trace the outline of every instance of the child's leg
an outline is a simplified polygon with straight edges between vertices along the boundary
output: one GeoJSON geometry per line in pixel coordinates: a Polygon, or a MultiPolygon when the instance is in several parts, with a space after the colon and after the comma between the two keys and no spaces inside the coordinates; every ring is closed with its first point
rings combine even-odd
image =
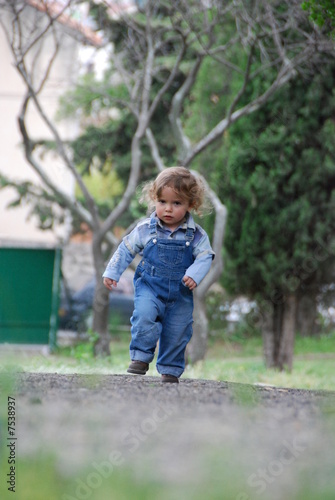
{"type": "Polygon", "coordinates": [[[179,378],[185,369],[185,353],[186,347],[192,336],[193,312],[193,295],[187,290],[181,296],[179,300],[172,305],[167,306],[165,316],[162,325],[162,331],[160,339],[157,363],[157,369],[159,373],[173,375],[179,378]]]}
{"type": "Polygon", "coordinates": [[[155,349],[161,333],[162,326],[160,318],[162,318],[164,311],[164,305],[156,298],[151,289],[142,281],[136,285],[133,316],[131,318],[131,332],[130,355],[131,360],[141,361],[146,363],[150,363],[154,357],[155,349]]]}

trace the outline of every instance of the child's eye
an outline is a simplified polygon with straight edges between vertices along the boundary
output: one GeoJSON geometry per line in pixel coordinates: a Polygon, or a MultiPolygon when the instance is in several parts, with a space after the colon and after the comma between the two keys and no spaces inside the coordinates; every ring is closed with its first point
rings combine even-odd
{"type": "Polygon", "coordinates": [[[166,201],[161,199],[157,201],[161,204],[164,204],[165,202],[166,201]]]}
{"type": "Polygon", "coordinates": [[[181,205],[181,202],[177,201],[176,201],[173,203],[177,206],[181,205]]]}

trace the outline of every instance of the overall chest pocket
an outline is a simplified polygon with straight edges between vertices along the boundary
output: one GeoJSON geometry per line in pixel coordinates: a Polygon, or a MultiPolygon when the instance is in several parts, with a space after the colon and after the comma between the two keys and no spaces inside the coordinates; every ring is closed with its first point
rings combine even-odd
{"type": "Polygon", "coordinates": [[[181,245],[158,244],[157,248],[158,252],[158,256],[159,260],[163,263],[171,266],[180,264],[183,261],[184,247],[181,245]]]}

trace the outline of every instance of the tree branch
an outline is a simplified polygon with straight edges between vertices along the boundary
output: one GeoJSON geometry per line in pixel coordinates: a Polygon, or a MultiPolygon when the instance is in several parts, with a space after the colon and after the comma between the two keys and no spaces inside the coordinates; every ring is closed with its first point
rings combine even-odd
{"type": "Polygon", "coordinates": [[[279,72],[276,78],[269,88],[262,94],[246,105],[232,113],[229,117],[226,117],[222,120],[203,138],[194,146],[189,154],[183,162],[183,166],[188,166],[196,156],[202,152],[207,147],[222,135],[225,130],[233,123],[242,117],[251,114],[260,108],[274,93],[291,79],[296,73],[295,66],[290,64],[289,66],[284,65],[279,72]]]}
{"type": "Polygon", "coordinates": [[[181,62],[185,54],[186,49],[184,41],[182,41],[182,47],[177,56],[176,61],[172,70],[168,78],[165,83],[161,88],[154,98],[149,110],[148,115],[148,120],[149,122],[163,96],[167,91],[169,89],[175,78],[181,62]]]}
{"type": "Polygon", "coordinates": [[[33,157],[33,145],[26,128],[25,120],[29,99],[29,95],[27,95],[24,100],[18,119],[19,128],[23,139],[24,148],[26,159],[46,186],[59,197],[67,208],[74,213],[84,221],[88,223],[91,228],[92,226],[92,219],[91,215],[79,202],[75,201],[68,195],[61,190],[50,178],[39,164],[33,157]]]}
{"type": "Polygon", "coordinates": [[[188,156],[191,148],[191,143],[183,129],[180,118],[182,110],[182,106],[185,99],[193,85],[200,68],[203,60],[203,56],[198,56],[196,61],[183,84],[174,95],[172,100],[170,113],[169,114],[169,118],[173,134],[177,145],[178,155],[181,160],[188,156]]]}
{"type": "Polygon", "coordinates": [[[162,159],[160,155],[158,146],[154,136],[150,128],[146,128],[146,136],[151,151],[151,155],[159,172],[163,171],[165,167],[162,159]]]}
{"type": "Polygon", "coordinates": [[[212,248],[216,255],[210,270],[199,286],[196,290],[199,300],[203,300],[207,291],[211,285],[217,281],[223,270],[223,259],[222,254],[223,242],[227,218],[227,210],[216,194],[210,187],[205,178],[196,171],[191,171],[193,175],[200,178],[206,188],[206,192],[215,211],[215,218],[212,242],[212,248]]]}
{"type": "Polygon", "coordinates": [[[231,116],[236,106],[243,95],[246,89],[247,85],[249,81],[250,74],[250,70],[253,58],[256,41],[257,40],[255,40],[251,47],[248,57],[248,59],[246,69],[244,75],[244,79],[243,84],[240,90],[236,95],[229,109],[228,108],[227,116],[228,124],[230,124],[231,116]]]}
{"type": "Polygon", "coordinates": [[[80,176],[65,150],[65,146],[56,128],[46,114],[42,105],[38,97],[38,93],[40,93],[49,75],[59,49],[59,45],[55,45],[55,50],[48,63],[45,71],[40,80],[39,88],[35,91],[32,81],[33,74],[28,72],[23,58],[22,57],[22,47],[15,49],[10,40],[9,40],[13,55],[15,59],[17,69],[23,80],[28,90],[26,101],[22,107],[21,118],[25,116],[29,100],[33,101],[40,116],[52,134],[56,141],[58,153],[74,177],[86,200],[92,216],[97,225],[99,222],[97,206],[86,187],[81,176],[80,176]]]}

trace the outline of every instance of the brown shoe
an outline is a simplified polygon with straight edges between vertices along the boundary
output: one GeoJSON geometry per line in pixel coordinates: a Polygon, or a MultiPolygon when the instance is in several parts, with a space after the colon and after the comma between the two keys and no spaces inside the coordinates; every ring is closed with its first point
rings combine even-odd
{"type": "Polygon", "coordinates": [[[176,377],[172,375],[166,374],[162,374],[162,382],[165,383],[179,383],[179,379],[176,377]]]}
{"type": "Polygon", "coordinates": [[[128,373],[136,374],[141,375],[145,375],[149,368],[149,364],[144,362],[135,360],[131,362],[127,370],[128,373]]]}

